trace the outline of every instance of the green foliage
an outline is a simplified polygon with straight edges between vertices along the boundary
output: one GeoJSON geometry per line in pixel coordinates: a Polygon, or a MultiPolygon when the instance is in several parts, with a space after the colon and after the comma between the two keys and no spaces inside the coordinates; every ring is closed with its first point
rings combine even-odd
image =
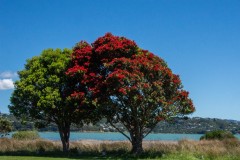
{"type": "MultiPolygon", "coordinates": [[[[23,70],[18,72],[20,78],[15,84],[15,89],[12,95],[11,100],[11,105],[9,106],[10,112],[18,118],[21,118],[23,122],[27,121],[31,121],[35,123],[37,127],[43,127],[51,123],[55,123],[58,127],[65,152],[68,148],[70,131],[70,127],[72,123],[81,124],[83,119],[91,117],[87,113],[83,112],[79,112],[79,106],[72,101],[71,96],[73,88],[72,81],[67,77],[66,73],[69,63],[72,50],[66,49],[62,50],[58,49],[55,50],[51,49],[47,49],[42,52],[41,55],[32,58],[28,60],[23,70]]],[[[90,110],[90,107],[86,108],[90,110]]]]}
{"type": "Polygon", "coordinates": [[[2,137],[7,135],[8,133],[12,131],[12,123],[8,120],[6,118],[0,117],[0,136],[2,137]]]}
{"type": "Polygon", "coordinates": [[[40,138],[40,137],[37,131],[19,131],[15,133],[12,135],[13,140],[14,139],[21,140],[34,140],[40,138]]]}
{"type": "Polygon", "coordinates": [[[23,121],[28,120],[34,120],[34,122],[39,121],[48,123],[52,121],[57,121],[61,117],[62,119],[63,113],[69,111],[66,109],[68,106],[67,96],[63,94],[67,91],[66,84],[67,80],[65,74],[65,68],[67,67],[70,56],[71,51],[66,49],[62,51],[60,49],[52,50],[54,49],[49,49],[43,51],[41,55],[28,60],[24,70],[18,72],[20,80],[15,82],[15,89],[12,95],[11,100],[11,105],[9,106],[10,112],[14,114],[17,117],[22,119],[23,121]]]}
{"type": "Polygon", "coordinates": [[[200,138],[200,140],[219,140],[230,139],[234,139],[235,137],[231,132],[219,130],[217,130],[215,131],[207,132],[205,135],[200,138]]]}

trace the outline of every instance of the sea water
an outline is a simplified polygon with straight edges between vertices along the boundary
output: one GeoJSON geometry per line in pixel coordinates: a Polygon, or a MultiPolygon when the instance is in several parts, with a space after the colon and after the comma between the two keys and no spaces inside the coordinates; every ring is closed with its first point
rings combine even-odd
{"type": "MultiPolygon", "coordinates": [[[[127,138],[121,134],[120,133],[112,132],[102,132],[104,133],[98,132],[71,132],[70,136],[70,140],[73,141],[86,139],[91,140],[114,140],[112,141],[121,140],[127,140],[127,138]]],[[[163,133],[153,134],[154,133],[150,134],[143,140],[159,140],[172,141],[176,141],[184,139],[195,140],[199,140],[202,135],[203,134],[161,134],[163,133]]],[[[52,140],[60,140],[60,137],[58,132],[39,132],[41,138],[52,140]]],[[[240,139],[240,135],[234,135],[239,139],[240,139]]]]}
{"type": "MultiPolygon", "coordinates": [[[[85,140],[108,140],[117,141],[128,140],[127,138],[120,133],[114,132],[71,132],[70,135],[70,141],[85,140]]],[[[172,134],[156,133],[152,133],[143,139],[146,140],[155,140],[172,141],[176,141],[184,139],[195,140],[199,140],[200,138],[203,134],[172,134]]],[[[44,139],[53,140],[60,140],[60,137],[58,132],[39,132],[40,137],[44,139]]],[[[238,138],[239,140],[240,138],[240,134],[238,134],[234,136],[238,138]]],[[[7,137],[11,138],[11,135],[14,133],[9,133],[11,134],[7,137]]]]}

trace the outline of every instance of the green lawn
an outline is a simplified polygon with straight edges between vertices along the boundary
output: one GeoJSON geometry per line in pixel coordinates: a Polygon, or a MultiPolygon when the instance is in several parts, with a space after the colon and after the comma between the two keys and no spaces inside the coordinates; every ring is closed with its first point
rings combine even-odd
{"type": "Polygon", "coordinates": [[[46,157],[48,156],[44,157],[30,156],[0,156],[0,160],[76,160],[91,159],[101,159],[101,157],[91,157],[79,158],[81,157],[77,158],[69,157],[70,158],[63,157],[65,158],[55,157],[46,157]]]}
{"type": "MultiPolygon", "coordinates": [[[[44,157],[26,156],[0,156],[0,159],[3,160],[75,160],[92,159],[127,159],[134,159],[132,158],[128,158],[106,157],[107,158],[99,157],[94,157],[89,156],[84,158],[71,158],[73,157],[65,158],[44,157]]],[[[162,160],[204,160],[202,159],[207,160],[239,160],[239,157],[226,157],[228,156],[212,158],[202,157],[194,157],[196,156],[189,154],[191,155],[185,154],[169,154],[171,155],[164,156],[160,158],[154,158],[157,160],[157,159],[162,160]]],[[[153,158],[142,158],[145,159],[155,159],[153,158]]]]}
{"type": "Polygon", "coordinates": [[[0,159],[3,160],[43,160],[41,159],[50,160],[69,160],[69,158],[57,158],[43,157],[38,157],[24,156],[0,156],[0,159]]]}

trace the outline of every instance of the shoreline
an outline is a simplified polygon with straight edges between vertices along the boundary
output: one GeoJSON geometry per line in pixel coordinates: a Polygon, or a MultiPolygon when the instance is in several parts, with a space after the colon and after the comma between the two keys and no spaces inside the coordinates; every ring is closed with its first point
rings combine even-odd
{"type": "MultiPolygon", "coordinates": [[[[120,133],[116,132],[71,132],[70,135],[70,141],[93,140],[92,141],[96,140],[97,141],[125,141],[129,140],[120,133]]],[[[150,133],[145,139],[144,137],[144,141],[172,141],[176,142],[177,141],[186,139],[191,140],[199,141],[202,134],[176,134],[170,133],[172,134],[158,133],[150,133]]],[[[60,137],[58,132],[51,132],[47,131],[49,132],[38,132],[40,136],[40,138],[47,140],[51,140],[56,141],[60,140],[60,137]]],[[[14,132],[12,132],[7,136],[5,137],[11,138],[14,132]]],[[[236,134],[235,137],[240,140],[240,134],[236,134]]]]}

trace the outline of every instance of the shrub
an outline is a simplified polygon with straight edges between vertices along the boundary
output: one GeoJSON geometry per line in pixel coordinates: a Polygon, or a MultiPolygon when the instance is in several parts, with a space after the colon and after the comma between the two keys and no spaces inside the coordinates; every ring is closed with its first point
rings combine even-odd
{"type": "Polygon", "coordinates": [[[230,139],[234,139],[236,138],[232,133],[228,131],[217,130],[215,131],[208,132],[199,139],[201,140],[221,140],[230,139]]]}
{"type": "Polygon", "coordinates": [[[37,131],[19,131],[15,133],[12,135],[12,138],[19,140],[34,140],[40,138],[40,137],[37,131]]]}
{"type": "Polygon", "coordinates": [[[4,136],[8,135],[8,133],[12,131],[12,123],[8,120],[2,117],[0,117],[0,137],[4,137],[4,136]]]}

